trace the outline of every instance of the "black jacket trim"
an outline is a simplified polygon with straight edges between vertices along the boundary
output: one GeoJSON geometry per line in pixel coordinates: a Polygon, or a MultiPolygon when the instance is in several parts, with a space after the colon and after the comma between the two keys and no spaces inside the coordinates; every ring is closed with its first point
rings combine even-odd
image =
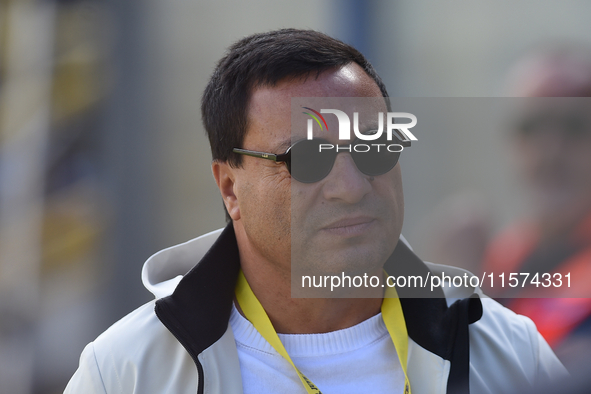
{"type": "MultiPolygon", "coordinates": [[[[475,294],[470,298],[457,301],[448,308],[442,288],[435,288],[433,293],[422,287],[404,287],[397,290],[399,294],[409,337],[419,345],[444,359],[451,361],[450,373],[448,378],[447,393],[469,393],[469,325],[479,320],[482,315],[482,305],[479,297],[475,294]]],[[[430,272],[427,266],[402,242],[398,242],[394,252],[384,266],[389,275],[422,276],[426,282],[430,272]]]]}
{"type": "MultiPolygon", "coordinates": [[[[172,294],[157,301],[155,311],[158,317],[186,349],[197,365],[200,375],[198,393],[203,391],[202,369],[197,356],[220,339],[227,330],[233,302],[235,285],[240,266],[239,252],[233,227],[231,222],[223,231],[205,256],[182,279],[172,294]]],[[[409,336],[419,345],[429,351],[451,362],[451,369],[448,381],[448,388],[466,387],[468,381],[469,351],[468,324],[480,319],[482,312],[482,306],[478,297],[458,301],[448,308],[442,290],[438,289],[426,296],[438,298],[424,298],[426,289],[416,288],[402,288],[398,290],[409,336]]],[[[389,275],[420,275],[426,278],[430,274],[427,266],[402,242],[398,242],[394,252],[384,266],[389,275]]]]}

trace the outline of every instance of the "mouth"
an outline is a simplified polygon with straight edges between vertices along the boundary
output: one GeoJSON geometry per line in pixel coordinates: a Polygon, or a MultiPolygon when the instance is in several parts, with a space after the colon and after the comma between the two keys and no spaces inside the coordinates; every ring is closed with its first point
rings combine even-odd
{"type": "Polygon", "coordinates": [[[362,235],[366,233],[375,223],[376,219],[369,217],[362,217],[346,218],[333,222],[322,229],[323,231],[333,235],[346,236],[352,237],[362,235]]]}

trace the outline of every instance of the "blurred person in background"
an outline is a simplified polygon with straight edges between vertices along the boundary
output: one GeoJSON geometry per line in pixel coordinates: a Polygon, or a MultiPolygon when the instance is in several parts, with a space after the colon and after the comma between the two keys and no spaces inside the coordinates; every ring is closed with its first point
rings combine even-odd
{"type": "Polygon", "coordinates": [[[591,351],[591,292],[589,282],[591,275],[591,100],[584,97],[591,97],[591,49],[568,45],[557,45],[533,52],[519,61],[510,75],[509,83],[511,96],[539,98],[520,103],[518,114],[512,123],[512,145],[522,183],[529,193],[527,215],[501,232],[490,244],[486,252],[482,271],[500,273],[559,273],[571,275],[571,287],[564,286],[551,289],[536,289],[531,286],[521,289],[495,287],[486,291],[492,296],[509,297],[504,303],[518,313],[532,318],[539,330],[567,366],[576,364],[582,358],[588,358],[591,351]],[[534,298],[543,294],[545,298],[534,298]]]}

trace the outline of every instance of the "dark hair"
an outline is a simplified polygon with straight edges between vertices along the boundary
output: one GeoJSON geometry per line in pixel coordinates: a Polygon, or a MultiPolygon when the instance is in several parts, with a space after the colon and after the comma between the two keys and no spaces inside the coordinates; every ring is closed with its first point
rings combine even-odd
{"type": "Polygon", "coordinates": [[[227,162],[233,166],[241,166],[242,156],[231,152],[234,147],[241,147],[246,133],[248,116],[247,109],[252,91],[259,86],[274,86],[279,82],[287,78],[299,77],[314,73],[318,76],[322,71],[343,66],[355,62],[375,81],[384,97],[388,97],[385,86],[367,59],[353,47],[319,32],[311,30],[283,29],[275,31],[252,35],[242,39],[231,46],[225,56],[219,61],[203,94],[201,106],[203,122],[210,141],[213,159],[227,162]]]}

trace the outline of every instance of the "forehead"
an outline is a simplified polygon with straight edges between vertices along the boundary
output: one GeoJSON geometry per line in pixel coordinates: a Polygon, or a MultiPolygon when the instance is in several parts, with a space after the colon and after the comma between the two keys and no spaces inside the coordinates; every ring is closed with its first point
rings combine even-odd
{"type": "Polygon", "coordinates": [[[519,97],[587,97],[591,91],[591,63],[587,60],[568,57],[561,58],[553,57],[533,59],[520,65],[514,72],[512,91],[513,95],[519,97]]]}
{"type": "Polygon", "coordinates": [[[261,137],[266,139],[279,138],[286,138],[290,136],[291,114],[291,97],[382,97],[381,91],[373,79],[367,75],[359,65],[354,62],[343,67],[322,72],[318,77],[313,73],[305,77],[283,81],[272,87],[260,87],[254,90],[249,103],[248,114],[248,128],[245,140],[261,137]]]}

